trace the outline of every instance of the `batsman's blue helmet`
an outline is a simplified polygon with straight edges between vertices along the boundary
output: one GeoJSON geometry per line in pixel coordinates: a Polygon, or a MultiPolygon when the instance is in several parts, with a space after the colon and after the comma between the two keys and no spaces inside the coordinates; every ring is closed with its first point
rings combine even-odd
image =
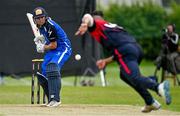
{"type": "Polygon", "coordinates": [[[48,16],[47,13],[44,8],[40,7],[38,7],[34,9],[33,13],[33,17],[34,19],[42,17],[47,17],[48,16]]]}

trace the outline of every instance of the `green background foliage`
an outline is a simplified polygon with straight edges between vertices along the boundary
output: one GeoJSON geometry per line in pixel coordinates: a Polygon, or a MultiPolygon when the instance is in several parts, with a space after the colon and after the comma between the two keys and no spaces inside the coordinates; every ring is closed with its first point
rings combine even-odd
{"type": "Polygon", "coordinates": [[[169,23],[173,23],[176,24],[177,32],[180,30],[180,16],[179,18],[180,10],[180,5],[176,4],[177,3],[172,3],[170,8],[168,10],[163,7],[158,5],[151,2],[147,2],[143,3],[137,3],[132,5],[132,6],[112,4],[110,6],[107,10],[104,10],[105,15],[105,19],[113,23],[115,23],[125,28],[130,34],[134,36],[141,45],[143,48],[145,54],[145,58],[147,59],[151,59],[152,60],[156,58],[161,48],[161,41],[162,29],[166,27],[169,23]]]}
{"type": "Polygon", "coordinates": [[[167,17],[168,22],[170,23],[174,22],[172,23],[176,24],[176,32],[178,32],[179,34],[180,28],[180,16],[179,18],[180,10],[180,5],[175,3],[176,2],[172,2],[171,6],[171,10],[168,16],[167,17]]]}

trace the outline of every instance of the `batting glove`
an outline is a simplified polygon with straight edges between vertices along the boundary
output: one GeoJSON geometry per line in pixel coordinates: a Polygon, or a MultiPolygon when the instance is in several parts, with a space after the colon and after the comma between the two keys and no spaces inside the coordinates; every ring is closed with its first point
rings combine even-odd
{"type": "Polygon", "coordinates": [[[44,44],[40,43],[39,43],[37,44],[36,45],[36,49],[38,53],[44,53],[44,44]]]}
{"type": "Polygon", "coordinates": [[[45,43],[45,39],[43,35],[41,35],[36,37],[35,36],[34,41],[36,45],[40,43],[43,44],[45,43]]]}

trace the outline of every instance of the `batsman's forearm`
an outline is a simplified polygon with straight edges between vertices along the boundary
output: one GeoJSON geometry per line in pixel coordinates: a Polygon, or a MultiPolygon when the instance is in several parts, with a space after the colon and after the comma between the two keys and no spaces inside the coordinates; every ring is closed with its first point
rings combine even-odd
{"type": "Polygon", "coordinates": [[[45,45],[44,48],[44,50],[49,50],[56,49],[56,47],[49,45],[45,45]]]}
{"type": "Polygon", "coordinates": [[[56,42],[52,42],[48,45],[45,45],[44,48],[44,50],[50,50],[58,48],[57,47],[57,43],[56,42]]]}

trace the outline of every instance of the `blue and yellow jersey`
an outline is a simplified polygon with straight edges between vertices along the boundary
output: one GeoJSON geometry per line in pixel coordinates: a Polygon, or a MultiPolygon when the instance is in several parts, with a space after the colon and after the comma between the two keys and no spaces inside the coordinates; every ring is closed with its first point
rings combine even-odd
{"type": "Polygon", "coordinates": [[[50,44],[50,42],[56,41],[57,43],[57,48],[53,50],[49,50],[48,52],[55,51],[64,51],[66,49],[71,49],[71,44],[69,39],[63,29],[55,22],[49,18],[48,18],[45,24],[39,28],[41,35],[42,33],[45,38],[46,45],[50,44]]]}

